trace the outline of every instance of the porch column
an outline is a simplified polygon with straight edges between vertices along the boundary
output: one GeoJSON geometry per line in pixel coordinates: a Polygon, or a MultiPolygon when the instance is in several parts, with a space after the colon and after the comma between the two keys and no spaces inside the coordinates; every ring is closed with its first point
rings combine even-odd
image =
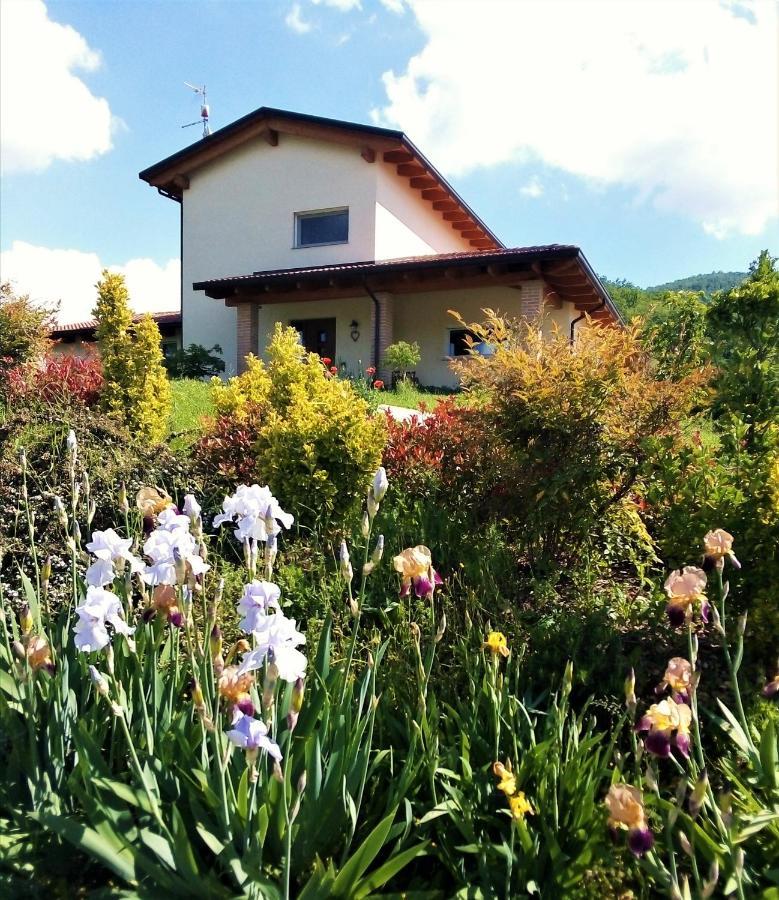
{"type": "MultiPolygon", "coordinates": [[[[377,377],[384,381],[386,385],[390,386],[391,372],[383,366],[384,353],[389,345],[393,342],[394,320],[394,299],[392,294],[388,292],[375,292],[378,303],[378,358],[375,362],[377,370],[377,377]]],[[[371,325],[371,334],[375,347],[376,325],[376,317],[377,313],[376,304],[372,304],[371,325]]]]}
{"type": "Polygon", "coordinates": [[[543,309],[543,286],[541,281],[522,282],[520,304],[522,317],[528,322],[536,320],[540,316],[543,309]]]}
{"type": "Polygon", "coordinates": [[[246,357],[250,354],[257,354],[259,341],[258,323],[259,319],[257,304],[244,302],[237,306],[237,353],[236,368],[239,375],[246,370],[246,357]]]}

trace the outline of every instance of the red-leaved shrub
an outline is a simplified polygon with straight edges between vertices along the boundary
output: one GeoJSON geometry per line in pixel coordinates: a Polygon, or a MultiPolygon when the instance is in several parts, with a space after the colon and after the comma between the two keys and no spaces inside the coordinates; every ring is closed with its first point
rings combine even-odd
{"type": "Polygon", "coordinates": [[[83,357],[61,354],[49,354],[38,361],[15,367],[7,373],[5,391],[7,401],[10,405],[37,400],[52,403],[77,401],[88,407],[96,404],[103,386],[102,366],[99,356],[91,354],[83,357]]]}
{"type": "Polygon", "coordinates": [[[218,416],[212,423],[205,434],[197,443],[193,449],[193,455],[218,485],[225,490],[232,490],[236,484],[249,483],[258,479],[256,453],[254,447],[257,440],[258,414],[254,413],[243,422],[227,415],[218,416]]]}

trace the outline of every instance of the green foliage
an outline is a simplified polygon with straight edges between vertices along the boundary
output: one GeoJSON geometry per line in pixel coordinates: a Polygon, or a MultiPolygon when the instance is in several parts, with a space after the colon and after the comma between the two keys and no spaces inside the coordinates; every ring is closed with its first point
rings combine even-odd
{"type": "Polygon", "coordinates": [[[664,293],[669,291],[692,292],[701,292],[708,296],[721,291],[727,291],[739,285],[748,275],[744,272],[726,272],[718,271],[699,275],[690,276],[647,288],[648,292],[664,293]]]}
{"type": "Polygon", "coordinates": [[[209,349],[199,344],[191,344],[186,348],[179,348],[172,357],[165,360],[165,365],[171,378],[182,379],[197,379],[216,376],[225,371],[225,362],[220,358],[223,351],[220,345],[216,344],[209,349]]]}
{"type": "Polygon", "coordinates": [[[404,375],[409,371],[414,370],[419,363],[421,358],[420,345],[416,342],[411,343],[404,341],[398,341],[388,346],[385,351],[383,359],[385,366],[393,371],[397,371],[404,375]]]}
{"type": "Polygon", "coordinates": [[[134,328],[128,293],[122,275],[104,270],[97,286],[98,298],[93,313],[98,321],[96,335],[103,365],[104,385],[101,395],[101,406],[107,412],[126,422],[132,431],[152,442],[158,442],[166,435],[171,401],[170,388],[162,361],[161,338],[158,326],[150,315],[144,316],[134,328]]]}
{"type": "Polygon", "coordinates": [[[0,380],[12,368],[33,362],[43,357],[50,344],[49,333],[53,318],[53,310],[32,302],[27,295],[16,295],[10,283],[1,283],[0,288],[0,380]]]}
{"type": "Polygon", "coordinates": [[[171,408],[171,390],[163,362],[159,327],[150,315],[145,315],[136,326],[131,355],[131,378],[128,387],[128,398],[131,412],[131,423],[143,437],[155,443],[161,441],[166,434],[171,408]]]}
{"type": "MultiPolygon", "coordinates": [[[[296,330],[277,325],[267,351],[268,365],[253,356],[248,358],[247,371],[223,384],[214,379],[213,396],[217,416],[244,425],[254,448],[256,478],[269,485],[282,504],[295,509],[298,522],[305,527],[331,527],[346,522],[354,513],[380,460],[385,438],[383,417],[369,415],[369,406],[357,394],[349,381],[332,377],[315,354],[306,353],[301,346],[296,330]]],[[[206,438],[204,454],[208,455],[210,446],[206,438]]]]}
{"type": "Polygon", "coordinates": [[[711,361],[706,331],[706,324],[708,307],[699,294],[688,292],[669,293],[651,315],[644,341],[657,362],[658,375],[674,379],[686,375],[707,365],[711,361]]]}

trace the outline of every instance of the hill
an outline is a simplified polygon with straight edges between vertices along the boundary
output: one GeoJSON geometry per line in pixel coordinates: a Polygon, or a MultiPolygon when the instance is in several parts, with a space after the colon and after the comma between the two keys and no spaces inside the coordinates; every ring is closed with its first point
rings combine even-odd
{"type": "Polygon", "coordinates": [[[726,272],[718,271],[715,272],[690,276],[665,283],[646,288],[647,292],[660,293],[668,291],[702,291],[708,295],[721,290],[728,290],[740,284],[747,276],[747,272],[726,272]]]}

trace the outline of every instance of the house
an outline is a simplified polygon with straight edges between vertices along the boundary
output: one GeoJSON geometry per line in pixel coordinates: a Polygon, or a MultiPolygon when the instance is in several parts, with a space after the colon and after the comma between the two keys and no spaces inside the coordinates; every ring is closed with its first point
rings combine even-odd
{"type": "Polygon", "coordinates": [[[242,371],[247,353],[261,353],[276,321],[296,326],[306,347],[355,374],[371,364],[382,372],[383,351],[394,340],[418,341],[422,351],[416,377],[425,385],[452,386],[457,382],[448,365],[452,358],[465,353],[465,335],[446,310],[456,309],[468,320],[478,319],[486,306],[512,316],[543,317],[544,329],[556,325],[572,335],[587,313],[595,320],[618,321],[620,315],[581,251],[574,246],[507,248],[402,132],[262,107],[141,172],[139,177],[180,206],[181,232],[183,343],[223,346],[227,372],[242,371]]]}
{"type": "MultiPolygon", "coordinates": [[[[85,356],[95,347],[97,320],[91,319],[84,321],[55,325],[50,334],[53,342],[53,352],[81,356],[85,356]]],[[[181,313],[176,311],[150,313],[160,330],[163,356],[167,359],[172,358],[182,346],[181,337],[181,313]]],[[[133,322],[138,322],[143,314],[138,314],[133,317],[133,322]]]]}

